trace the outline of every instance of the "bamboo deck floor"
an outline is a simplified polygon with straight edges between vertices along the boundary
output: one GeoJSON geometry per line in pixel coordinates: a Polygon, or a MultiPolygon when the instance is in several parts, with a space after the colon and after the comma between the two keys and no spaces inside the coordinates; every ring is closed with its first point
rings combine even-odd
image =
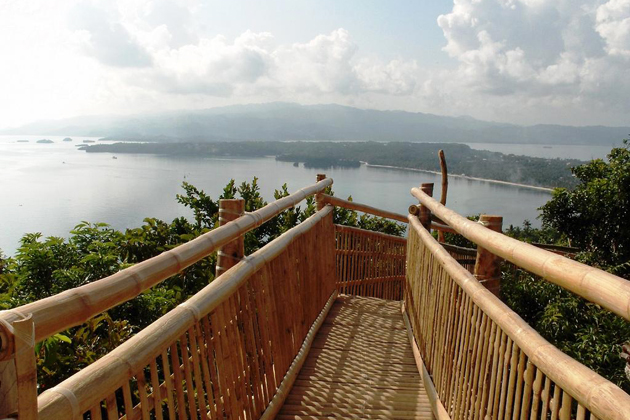
{"type": "Polygon", "coordinates": [[[282,419],[328,419],[349,418],[372,419],[431,419],[429,402],[416,366],[401,313],[400,302],[369,298],[341,295],[337,299],[320,329],[298,377],[277,418],[282,419]]]}

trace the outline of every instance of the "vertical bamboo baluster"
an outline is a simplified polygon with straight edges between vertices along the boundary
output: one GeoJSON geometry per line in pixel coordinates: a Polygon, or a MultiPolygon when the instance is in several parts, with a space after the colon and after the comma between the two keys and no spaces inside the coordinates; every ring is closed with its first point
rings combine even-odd
{"type": "MultiPolygon", "coordinates": [[[[478,245],[474,273],[475,277],[490,291],[498,297],[500,292],[501,268],[501,259],[495,255],[478,245]]],[[[491,230],[497,232],[501,232],[503,217],[483,214],[480,217],[479,222],[491,230]]]]}
{"type": "Polygon", "coordinates": [[[118,420],[119,418],[119,412],[117,403],[116,398],[116,393],[114,393],[107,397],[106,402],[106,409],[108,420],[118,420]]]}
{"type": "Polygon", "coordinates": [[[512,353],[512,357],[510,361],[510,372],[508,386],[508,390],[506,402],[506,410],[505,414],[506,420],[513,416],[510,415],[516,411],[513,409],[515,402],[514,396],[516,393],[518,385],[517,379],[519,375],[519,369],[521,357],[522,357],[520,348],[518,348],[514,343],[514,348],[512,353]]]}
{"type": "Polygon", "coordinates": [[[541,370],[536,369],[536,374],[533,385],[533,390],[531,410],[530,420],[538,419],[538,415],[540,410],[541,397],[542,387],[543,378],[544,376],[541,370]]]}
{"type": "Polygon", "coordinates": [[[232,419],[237,411],[234,399],[234,395],[232,379],[233,377],[229,362],[229,350],[225,334],[225,324],[223,314],[222,305],[220,305],[214,311],[210,313],[210,324],[212,329],[215,354],[215,361],[218,374],[220,393],[227,419],[232,419]]]}
{"type": "Polygon", "coordinates": [[[166,402],[168,407],[169,419],[175,420],[176,418],[175,414],[174,393],[173,380],[171,377],[171,370],[169,364],[169,358],[166,350],[164,350],[161,355],[163,369],[164,379],[167,391],[167,398],[166,402]]]}
{"type": "MultiPolygon", "coordinates": [[[[214,403],[215,414],[216,418],[223,418],[224,407],[225,391],[225,386],[221,382],[218,375],[220,353],[217,347],[219,345],[219,339],[217,335],[216,326],[211,326],[210,321],[210,313],[207,316],[203,317],[202,322],[207,347],[206,354],[208,367],[212,388],[214,403]]],[[[221,377],[223,374],[221,371],[220,373],[221,377]]]]}
{"type": "Polygon", "coordinates": [[[479,418],[483,419],[491,410],[492,405],[489,401],[490,395],[494,388],[493,380],[494,372],[493,367],[496,367],[496,362],[498,347],[498,339],[500,335],[500,330],[494,322],[489,319],[490,327],[490,333],[487,337],[483,352],[484,354],[485,361],[482,365],[479,380],[479,389],[478,396],[480,393],[482,397],[478,407],[476,409],[479,418]]]}
{"type": "Polygon", "coordinates": [[[177,403],[177,412],[180,420],[186,420],[186,406],[184,392],[184,380],[182,374],[183,367],[180,361],[177,342],[174,342],[170,347],[171,366],[173,371],[174,381],[174,385],[177,403]]]}
{"type": "Polygon", "coordinates": [[[156,420],[163,420],[162,405],[162,400],[160,388],[160,381],[159,383],[157,364],[154,358],[150,363],[150,371],[151,383],[155,415],[156,420]]]}
{"type": "MultiPolygon", "coordinates": [[[[150,420],[150,416],[148,406],[149,406],[147,393],[146,386],[146,382],[145,373],[142,369],[136,376],[139,397],[140,399],[140,404],[142,420],[150,420]]],[[[99,412],[100,414],[100,407],[99,412]]]]}
{"type": "Polygon", "coordinates": [[[475,305],[475,322],[473,332],[471,345],[466,370],[466,393],[464,401],[464,412],[465,418],[470,418],[472,411],[472,406],[474,402],[473,394],[474,394],[475,371],[479,365],[478,361],[479,355],[481,352],[481,345],[483,334],[483,330],[487,318],[481,309],[475,305]]]}
{"type": "Polygon", "coordinates": [[[518,350],[516,344],[509,338],[508,338],[504,360],[504,365],[503,372],[501,393],[499,411],[499,418],[506,418],[509,416],[507,406],[512,403],[508,402],[514,381],[516,360],[518,356],[517,352],[518,350]]]}
{"type": "Polygon", "coordinates": [[[468,295],[462,293],[458,310],[459,312],[455,346],[454,353],[453,370],[453,375],[450,381],[447,391],[448,398],[445,402],[446,407],[449,407],[449,412],[453,417],[455,414],[455,410],[450,409],[455,403],[458,390],[457,386],[461,370],[460,371],[463,349],[463,345],[466,334],[467,313],[470,307],[470,301],[468,295]]]}
{"type": "Polygon", "coordinates": [[[122,391],[125,410],[126,419],[131,419],[134,407],[132,397],[129,381],[125,381],[122,387],[122,391]]]}
{"type": "MultiPolygon", "coordinates": [[[[241,260],[244,255],[244,235],[225,245],[219,249],[217,256],[216,277],[218,277],[241,260]]],[[[238,218],[244,214],[245,206],[245,201],[242,199],[221,199],[219,202],[219,226],[223,226],[228,223],[238,218]]]]}
{"type": "Polygon", "coordinates": [[[570,394],[569,394],[565,391],[563,391],[562,401],[561,406],[559,413],[559,419],[562,420],[570,420],[571,418],[572,405],[573,399],[570,394]]]}
{"type": "Polygon", "coordinates": [[[252,416],[256,416],[256,407],[261,404],[257,387],[259,380],[257,380],[255,365],[254,365],[256,358],[252,347],[253,343],[249,333],[250,329],[249,325],[249,318],[247,306],[247,283],[240,287],[235,296],[235,301],[239,315],[239,320],[238,328],[240,340],[239,345],[241,348],[244,372],[245,383],[243,384],[246,392],[244,394],[247,398],[247,402],[252,416]]]}
{"type": "Polygon", "coordinates": [[[183,333],[179,341],[182,358],[184,374],[186,393],[188,405],[188,410],[190,418],[195,419],[197,418],[197,407],[195,397],[195,384],[193,383],[192,370],[190,363],[190,358],[188,340],[186,333],[183,333]]]}
{"type": "Polygon", "coordinates": [[[512,411],[512,419],[514,420],[518,419],[518,418],[523,400],[523,391],[525,376],[525,367],[527,363],[525,353],[521,349],[520,356],[518,362],[518,374],[516,378],[516,391],[514,395],[514,408],[512,411]]]}
{"type": "Polygon", "coordinates": [[[247,352],[250,356],[250,364],[249,362],[250,376],[252,381],[253,387],[254,406],[256,411],[256,415],[260,415],[264,410],[266,406],[264,400],[260,361],[262,356],[259,352],[258,341],[255,334],[254,323],[255,314],[252,310],[251,299],[253,292],[246,286],[251,285],[251,281],[244,286],[241,294],[243,307],[245,335],[247,352]]]}
{"type": "Polygon", "coordinates": [[[527,414],[532,410],[530,406],[532,399],[532,389],[534,385],[534,372],[536,368],[528,359],[525,371],[525,375],[523,378],[523,399],[521,405],[521,412],[519,418],[524,420],[528,418],[527,414]]]}
{"type": "Polygon", "coordinates": [[[92,420],[102,420],[101,404],[100,403],[90,409],[90,416],[92,420]]]}
{"type": "Polygon", "coordinates": [[[223,304],[226,316],[227,336],[229,344],[230,353],[230,357],[229,361],[232,366],[232,370],[234,373],[234,394],[236,398],[238,409],[238,416],[242,417],[244,412],[249,413],[249,402],[245,391],[242,385],[244,382],[244,369],[242,353],[242,349],[239,342],[240,338],[238,324],[235,302],[235,296],[231,295],[223,304]]]}
{"type": "Polygon", "coordinates": [[[445,297],[447,300],[446,305],[447,309],[444,315],[447,323],[443,337],[442,350],[442,358],[439,359],[438,373],[435,377],[434,382],[438,391],[443,393],[444,389],[444,379],[453,374],[449,370],[448,364],[452,357],[451,349],[452,339],[452,325],[454,317],[454,312],[455,304],[453,298],[455,294],[455,283],[447,280],[449,280],[446,274],[442,269],[443,282],[446,282],[446,290],[445,297]]]}
{"type": "Polygon", "coordinates": [[[472,417],[475,399],[476,384],[479,367],[485,329],[487,321],[487,316],[479,308],[478,315],[472,350],[472,354],[470,358],[470,368],[468,371],[468,392],[466,393],[465,408],[466,418],[470,418],[472,417]]]}
{"type": "Polygon", "coordinates": [[[561,401],[560,403],[561,387],[556,384],[554,384],[554,391],[550,406],[551,410],[551,420],[557,420],[558,418],[560,406],[561,401]]]}
{"type": "Polygon", "coordinates": [[[541,414],[540,418],[547,419],[548,414],[550,406],[550,398],[551,380],[547,377],[545,377],[543,390],[541,396],[542,405],[541,410],[541,414]]]}
{"type": "Polygon", "coordinates": [[[196,340],[196,346],[199,353],[198,360],[198,365],[200,366],[203,379],[203,383],[206,391],[208,410],[201,413],[205,416],[210,413],[211,418],[215,418],[215,406],[213,400],[213,393],[212,384],[208,362],[208,357],[206,353],[206,342],[210,338],[204,337],[203,328],[203,321],[207,317],[203,317],[194,327],[194,336],[196,340]]]}
{"type": "Polygon", "coordinates": [[[284,358],[284,346],[280,345],[280,331],[278,323],[278,314],[276,308],[276,303],[273,283],[270,279],[271,275],[268,268],[263,268],[263,284],[265,292],[266,305],[268,309],[267,313],[270,327],[271,346],[273,354],[273,366],[275,378],[275,383],[279,385],[283,377],[280,370],[280,367],[284,358]]]}
{"type": "Polygon", "coordinates": [[[578,403],[576,418],[576,420],[585,420],[586,416],[586,412],[584,406],[578,403]]]}
{"type": "Polygon", "coordinates": [[[200,414],[205,417],[207,412],[207,407],[204,389],[204,383],[202,379],[199,355],[197,344],[196,330],[195,326],[191,326],[188,331],[189,345],[190,351],[192,358],[192,364],[197,400],[200,414]]]}
{"type": "Polygon", "coordinates": [[[535,366],[528,360],[526,369],[525,373],[524,382],[523,399],[520,416],[520,420],[525,420],[529,417],[528,414],[532,411],[530,406],[531,402],[532,393],[534,377],[535,366]]]}
{"type": "Polygon", "coordinates": [[[477,318],[479,309],[471,300],[472,309],[470,317],[468,321],[470,324],[470,328],[467,332],[467,336],[465,339],[465,346],[463,350],[463,357],[461,369],[460,382],[458,392],[457,404],[458,410],[455,417],[460,418],[465,418],[467,414],[465,402],[469,394],[469,389],[468,385],[470,376],[469,371],[472,362],[471,357],[475,342],[475,335],[477,318]]]}
{"type": "Polygon", "coordinates": [[[276,381],[273,371],[272,356],[273,353],[272,348],[270,324],[269,312],[269,304],[263,286],[262,272],[258,272],[256,281],[254,285],[256,289],[256,294],[254,295],[259,317],[259,325],[262,343],[262,349],[264,360],[266,383],[265,389],[266,391],[265,398],[266,406],[271,400],[276,390],[279,385],[276,381]]]}
{"type": "Polygon", "coordinates": [[[500,345],[496,356],[497,358],[496,368],[493,368],[493,373],[496,377],[494,380],[494,389],[492,393],[491,404],[492,408],[490,418],[493,419],[498,418],[499,414],[499,405],[501,396],[501,392],[503,384],[503,379],[506,375],[506,363],[505,361],[509,337],[501,330],[501,336],[500,345]]]}

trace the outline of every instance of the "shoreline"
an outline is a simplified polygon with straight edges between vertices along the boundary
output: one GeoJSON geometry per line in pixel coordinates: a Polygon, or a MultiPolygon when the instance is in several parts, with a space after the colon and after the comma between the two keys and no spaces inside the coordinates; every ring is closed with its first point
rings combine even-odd
{"type": "MultiPolygon", "coordinates": [[[[468,176],[467,175],[451,174],[449,172],[448,176],[464,179],[512,186],[523,188],[528,188],[551,193],[555,189],[547,187],[542,187],[524,184],[512,182],[468,176]]],[[[364,161],[359,161],[367,167],[393,169],[407,171],[420,172],[441,175],[442,172],[415,168],[409,168],[386,165],[371,164],[364,161]]]]}

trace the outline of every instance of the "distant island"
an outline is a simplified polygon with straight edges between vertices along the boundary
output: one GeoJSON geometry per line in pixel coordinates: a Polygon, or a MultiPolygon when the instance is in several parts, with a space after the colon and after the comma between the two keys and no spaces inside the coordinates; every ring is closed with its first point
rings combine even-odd
{"type": "Polygon", "coordinates": [[[93,140],[83,140],[83,143],[94,143],[97,141],[93,140]]]}
{"type": "Polygon", "coordinates": [[[526,126],[478,120],[470,117],[454,117],[415,112],[362,109],[332,104],[304,105],[293,103],[274,102],[272,103],[237,105],[199,110],[180,110],[153,114],[117,116],[86,116],[60,120],[36,122],[16,128],[0,130],[0,134],[19,135],[38,133],[64,136],[72,132],[75,136],[98,137],[113,140],[169,143],[178,142],[255,141],[355,141],[461,143],[552,144],[619,146],[630,131],[630,127],[586,126],[582,127],[545,124],[526,126]]]}
{"type": "Polygon", "coordinates": [[[25,143],[29,142],[29,140],[17,140],[18,143],[25,143]]]}
{"type": "Polygon", "coordinates": [[[71,142],[73,141],[72,138],[67,137],[62,140],[65,142],[71,142]]]}
{"type": "Polygon", "coordinates": [[[42,140],[37,140],[36,143],[45,144],[50,144],[55,142],[49,139],[40,139],[42,140]]]}
{"type": "Polygon", "coordinates": [[[441,148],[445,151],[449,169],[449,174],[540,188],[569,187],[575,186],[575,180],[569,169],[584,162],[574,159],[549,159],[512,155],[473,149],[464,144],[393,142],[389,143],[369,142],[216,142],[214,143],[122,143],[82,146],[78,149],[91,153],[117,153],[155,154],[172,156],[217,157],[263,157],[274,156],[277,160],[296,164],[303,163],[306,168],[324,168],[336,167],[357,168],[363,163],[374,166],[435,172],[440,171],[437,153],[441,148]]]}

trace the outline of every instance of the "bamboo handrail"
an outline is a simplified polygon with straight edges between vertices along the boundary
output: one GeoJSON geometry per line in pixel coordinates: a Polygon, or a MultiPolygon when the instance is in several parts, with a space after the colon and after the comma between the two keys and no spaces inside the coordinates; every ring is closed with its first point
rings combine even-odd
{"type": "MultiPolygon", "coordinates": [[[[36,327],[35,341],[39,342],[56,333],[81,324],[96,315],[129,300],[212,253],[239,236],[269,220],[283,211],[295,205],[306,198],[326,189],[333,183],[332,178],[328,178],[271,203],[261,209],[241,216],[232,223],[217,228],[188,242],[105,278],[20,307],[0,312],[0,319],[10,324],[31,313],[36,327]]],[[[8,351],[0,355],[0,361],[9,357],[8,351]]]]}
{"type": "Polygon", "coordinates": [[[352,201],[342,199],[325,194],[323,194],[323,201],[334,206],[340,207],[365,213],[398,221],[403,223],[407,223],[407,217],[401,214],[380,209],[363,204],[352,201]]]}
{"type": "Polygon", "coordinates": [[[502,258],[511,262],[522,268],[535,274],[611,311],[630,321],[630,282],[614,275],[531,245],[492,231],[475,222],[471,221],[442,205],[437,201],[424,193],[418,188],[412,188],[411,193],[415,197],[433,213],[463,236],[502,258]]]}
{"type": "Polygon", "coordinates": [[[103,396],[112,394],[128,379],[147,365],[147,361],[155,359],[168,345],[187,331],[190,327],[225,301],[257,271],[264,265],[275,258],[297,238],[311,229],[332,212],[332,207],[327,206],[302,223],[288,231],[248,257],[245,258],[184,303],[166,314],[105,356],[56,386],[42,393],[38,399],[39,419],[75,419],[82,418],[82,414],[102,401],[103,396]]]}
{"type": "MultiPolygon", "coordinates": [[[[455,283],[472,299],[473,303],[513,340],[535,366],[580,403],[599,418],[614,419],[630,419],[630,396],[611,382],[570,357],[548,342],[498,298],[476,280],[474,276],[456,262],[444,248],[423,227],[416,217],[409,215],[410,228],[415,232],[455,283]]],[[[446,220],[450,220],[451,214],[442,214],[446,220]]]]}

